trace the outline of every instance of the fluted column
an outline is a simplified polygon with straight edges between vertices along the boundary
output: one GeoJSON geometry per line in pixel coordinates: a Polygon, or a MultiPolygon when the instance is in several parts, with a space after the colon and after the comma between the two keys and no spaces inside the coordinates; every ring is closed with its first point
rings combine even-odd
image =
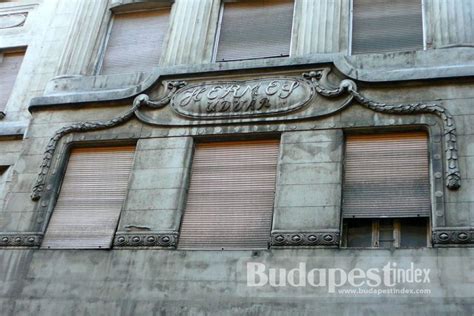
{"type": "Polygon", "coordinates": [[[215,35],[219,16],[220,0],[176,0],[173,6],[171,15],[169,35],[161,61],[161,65],[198,64],[211,62],[215,35]]]}
{"type": "Polygon", "coordinates": [[[299,56],[316,53],[328,53],[347,52],[349,39],[350,4],[349,0],[295,0],[295,14],[292,38],[292,43],[291,56],[299,56]]]}
{"type": "Polygon", "coordinates": [[[427,48],[435,48],[444,47],[452,45],[463,45],[468,44],[472,45],[474,42],[474,0],[430,0],[425,2],[425,18],[426,40],[427,48]]]}
{"type": "Polygon", "coordinates": [[[68,39],[60,58],[58,75],[93,75],[94,69],[100,48],[104,41],[107,29],[107,24],[110,18],[110,13],[107,9],[108,5],[108,0],[72,0],[58,3],[64,5],[75,8],[68,33],[68,39]]]}

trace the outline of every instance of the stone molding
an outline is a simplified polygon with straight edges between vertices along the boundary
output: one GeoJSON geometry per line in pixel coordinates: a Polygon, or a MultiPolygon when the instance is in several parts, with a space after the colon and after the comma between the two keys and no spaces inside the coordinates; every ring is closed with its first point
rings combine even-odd
{"type": "Polygon", "coordinates": [[[432,236],[433,244],[474,244],[474,228],[440,228],[433,231],[432,236]]]}
{"type": "Polygon", "coordinates": [[[33,232],[0,232],[0,247],[40,247],[43,237],[43,233],[33,232]]]}
{"type": "Polygon", "coordinates": [[[323,231],[309,232],[287,231],[281,231],[276,232],[271,232],[271,238],[270,247],[276,247],[299,246],[323,246],[336,247],[339,245],[340,235],[339,231],[323,231]]]}
{"type": "Polygon", "coordinates": [[[113,243],[113,248],[124,248],[149,247],[153,247],[169,249],[175,249],[177,245],[179,233],[177,231],[165,232],[158,232],[149,231],[145,232],[116,232],[113,243]]]}

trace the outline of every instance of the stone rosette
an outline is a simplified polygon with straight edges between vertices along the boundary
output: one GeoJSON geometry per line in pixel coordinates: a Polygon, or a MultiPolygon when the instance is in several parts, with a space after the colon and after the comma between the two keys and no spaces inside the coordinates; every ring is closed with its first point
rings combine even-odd
{"type": "Polygon", "coordinates": [[[340,238],[339,232],[334,231],[330,232],[273,232],[271,235],[271,247],[290,246],[338,246],[340,238]]]}
{"type": "Polygon", "coordinates": [[[432,235],[434,244],[474,244],[474,230],[470,229],[447,229],[445,230],[435,230],[432,235]]]}
{"type": "Polygon", "coordinates": [[[5,232],[0,234],[0,247],[39,247],[43,238],[43,234],[32,232],[5,232]]]}
{"type": "Polygon", "coordinates": [[[170,249],[175,249],[177,245],[178,237],[178,232],[166,232],[162,233],[156,232],[120,232],[115,235],[113,246],[114,248],[131,247],[154,247],[170,249]]]}

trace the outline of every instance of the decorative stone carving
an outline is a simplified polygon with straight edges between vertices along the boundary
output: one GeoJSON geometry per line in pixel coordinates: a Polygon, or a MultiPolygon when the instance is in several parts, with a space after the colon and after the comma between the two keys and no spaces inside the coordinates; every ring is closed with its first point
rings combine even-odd
{"type": "Polygon", "coordinates": [[[23,12],[21,13],[17,13],[4,15],[0,15],[0,29],[5,29],[17,27],[20,27],[24,25],[28,14],[27,12],[23,12]]]}
{"type": "Polygon", "coordinates": [[[173,94],[181,87],[186,84],[183,81],[169,83],[167,87],[169,91],[168,94],[161,99],[156,101],[151,101],[147,95],[142,94],[136,97],[130,110],[115,118],[107,121],[99,121],[81,122],[66,126],[58,130],[50,140],[43,155],[43,159],[37,179],[32,191],[31,197],[34,201],[39,200],[44,189],[47,174],[51,166],[52,159],[58,143],[61,138],[66,135],[75,132],[85,132],[106,129],[120,125],[131,119],[136,111],[143,105],[153,108],[159,108],[168,104],[173,94]]]}
{"type": "Polygon", "coordinates": [[[35,232],[0,232],[0,247],[39,247],[43,238],[43,234],[35,232]]]}
{"type": "Polygon", "coordinates": [[[435,104],[414,103],[412,104],[389,104],[377,102],[364,97],[358,90],[356,83],[351,80],[342,80],[337,88],[328,88],[321,85],[319,81],[322,77],[323,73],[319,71],[314,71],[302,74],[307,79],[312,81],[317,92],[321,95],[328,98],[335,97],[346,94],[360,104],[374,111],[383,113],[398,114],[412,114],[425,113],[437,115],[443,121],[446,157],[446,184],[449,189],[454,190],[458,189],[461,184],[461,180],[458,162],[456,135],[456,128],[454,118],[446,109],[439,105],[435,104]]]}
{"type": "Polygon", "coordinates": [[[459,228],[461,229],[442,229],[433,231],[432,236],[434,244],[470,244],[474,243],[474,230],[469,228],[465,229],[459,228]]]}
{"type": "MultiPolygon", "coordinates": [[[[31,196],[33,200],[38,200],[44,188],[46,177],[51,165],[51,161],[59,140],[65,135],[74,132],[85,132],[110,128],[124,123],[134,117],[147,124],[161,125],[139,110],[144,106],[153,109],[161,109],[171,102],[173,110],[181,115],[203,121],[213,119],[230,120],[234,118],[240,119],[271,115],[276,116],[298,110],[314,98],[315,92],[325,98],[333,98],[338,101],[336,105],[326,107],[321,105],[315,106],[308,106],[308,112],[301,115],[293,115],[290,119],[306,119],[332,115],[351,105],[354,101],[376,112],[396,114],[415,114],[424,113],[437,115],[443,121],[446,158],[446,184],[448,188],[454,190],[459,188],[461,184],[461,178],[458,163],[455,122],[451,114],[440,105],[419,103],[407,104],[389,104],[377,102],[367,98],[360,93],[355,82],[351,80],[342,80],[337,88],[329,87],[327,76],[329,69],[322,69],[302,74],[302,78],[275,78],[256,80],[227,82],[192,85],[186,87],[186,82],[182,81],[169,82],[167,86],[167,94],[158,100],[150,100],[149,96],[144,94],[139,95],[135,98],[132,108],[118,117],[107,121],[80,122],[61,128],[50,140],[45,151],[39,174],[31,196]]],[[[283,115],[280,120],[286,119],[283,115]]],[[[269,117],[267,121],[273,119],[269,117]]]]}
{"type": "Polygon", "coordinates": [[[314,89],[308,81],[297,78],[271,78],[255,80],[207,83],[187,86],[174,95],[171,101],[171,106],[174,111],[180,115],[192,118],[214,119],[218,119],[238,117],[254,117],[283,114],[297,110],[309,102],[312,98],[314,94],[314,89]]]}
{"type": "Polygon", "coordinates": [[[164,248],[175,249],[177,245],[178,237],[179,233],[175,231],[171,232],[166,232],[162,233],[158,232],[117,232],[114,239],[113,246],[114,248],[127,247],[157,247],[164,248]]]}
{"type": "Polygon", "coordinates": [[[326,231],[322,232],[272,232],[271,236],[271,240],[270,247],[289,246],[338,246],[340,238],[339,233],[340,232],[334,231],[331,232],[326,231]]]}

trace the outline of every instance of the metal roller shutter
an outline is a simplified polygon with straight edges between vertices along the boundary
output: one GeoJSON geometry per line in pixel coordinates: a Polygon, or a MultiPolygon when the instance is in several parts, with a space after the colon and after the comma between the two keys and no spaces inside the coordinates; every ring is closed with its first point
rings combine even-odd
{"type": "Polygon", "coordinates": [[[254,249],[267,248],[271,228],[277,163],[279,152],[279,140],[263,140],[259,141],[225,142],[219,143],[201,143],[196,146],[192,169],[192,173],[186,208],[182,223],[179,243],[179,247],[185,249],[254,249]]]}
{"type": "Polygon", "coordinates": [[[7,103],[9,99],[11,93],[24,56],[24,52],[15,52],[13,53],[4,53],[3,56],[0,53],[0,112],[4,112],[7,103]]]}
{"type": "Polygon", "coordinates": [[[406,51],[419,50],[423,49],[423,30],[422,9],[421,0],[353,0],[353,7],[352,54],[398,51],[406,51]]]}
{"type": "Polygon", "coordinates": [[[71,153],[61,190],[47,229],[42,246],[46,248],[62,248],[77,249],[110,248],[127,190],[128,180],[132,166],[135,148],[132,146],[120,147],[82,148],[73,149],[71,153]]]}
{"type": "Polygon", "coordinates": [[[346,140],[345,175],[343,190],[343,217],[369,218],[392,217],[407,217],[430,216],[430,191],[428,149],[428,141],[426,133],[417,132],[415,133],[398,133],[367,135],[349,135],[346,140]]]}
{"type": "Polygon", "coordinates": [[[294,1],[284,0],[258,0],[254,1],[244,1],[240,2],[224,3],[224,7],[217,50],[216,61],[224,61],[248,59],[285,56],[289,56],[294,6],[294,1]]]}
{"type": "Polygon", "coordinates": [[[149,71],[153,67],[157,67],[161,56],[163,42],[168,30],[169,23],[170,7],[156,10],[116,14],[113,19],[111,33],[107,45],[102,66],[101,74],[109,74],[130,73],[142,71],[149,71]]]}

